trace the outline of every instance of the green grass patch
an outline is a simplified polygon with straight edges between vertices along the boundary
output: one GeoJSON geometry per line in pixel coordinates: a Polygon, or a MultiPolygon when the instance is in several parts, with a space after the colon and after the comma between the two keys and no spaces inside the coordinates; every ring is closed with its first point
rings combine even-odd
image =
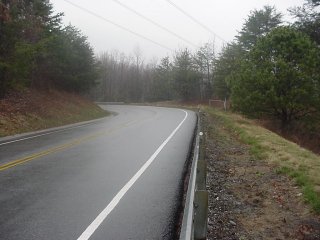
{"type": "Polygon", "coordinates": [[[237,138],[241,142],[245,144],[249,147],[249,152],[253,160],[264,160],[275,166],[276,166],[276,172],[280,174],[284,174],[294,179],[296,183],[302,190],[305,201],[311,205],[313,210],[317,213],[320,213],[320,193],[318,192],[316,186],[320,186],[320,156],[313,153],[307,150],[256,124],[253,120],[247,119],[240,115],[207,107],[203,110],[215,118],[215,120],[220,122],[225,130],[237,138]]]}
{"type": "Polygon", "coordinates": [[[313,184],[308,177],[307,172],[303,169],[296,170],[288,167],[286,166],[282,166],[284,167],[280,167],[275,171],[279,174],[284,174],[289,176],[295,180],[296,184],[302,188],[303,194],[306,201],[307,202],[311,205],[313,209],[316,213],[320,213],[320,198],[319,193],[318,193],[314,190],[314,186],[313,184]]]}
{"type": "Polygon", "coordinates": [[[222,112],[218,110],[207,108],[206,107],[206,111],[210,114],[213,114],[219,117],[219,118],[223,123],[224,126],[233,134],[237,136],[240,141],[248,145],[249,145],[250,149],[249,148],[250,153],[253,158],[253,159],[260,160],[265,158],[266,157],[264,153],[265,153],[266,149],[262,146],[260,145],[258,140],[256,137],[249,134],[242,128],[241,129],[241,125],[249,125],[248,121],[241,119],[236,123],[230,116],[231,116],[231,114],[227,112],[222,112]]]}

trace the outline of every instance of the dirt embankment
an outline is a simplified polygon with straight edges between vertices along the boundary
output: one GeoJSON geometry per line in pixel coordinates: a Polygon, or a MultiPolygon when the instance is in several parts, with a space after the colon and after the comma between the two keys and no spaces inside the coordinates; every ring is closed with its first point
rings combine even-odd
{"type": "Polygon", "coordinates": [[[77,95],[53,90],[49,91],[25,90],[24,91],[12,92],[3,99],[0,100],[0,137],[26,132],[64,125],[77,122],[84,121],[106,116],[108,112],[106,112],[90,101],[77,95]]]}
{"type": "Polygon", "coordinates": [[[249,147],[241,142],[224,124],[220,119],[211,114],[205,113],[202,117],[207,135],[206,157],[208,164],[208,175],[207,184],[210,196],[209,211],[208,239],[237,240],[283,240],[287,239],[298,240],[315,240],[320,239],[320,220],[319,215],[313,213],[310,206],[305,203],[301,190],[292,179],[276,172],[276,166],[269,163],[263,160],[257,160],[250,154],[249,147]]]}

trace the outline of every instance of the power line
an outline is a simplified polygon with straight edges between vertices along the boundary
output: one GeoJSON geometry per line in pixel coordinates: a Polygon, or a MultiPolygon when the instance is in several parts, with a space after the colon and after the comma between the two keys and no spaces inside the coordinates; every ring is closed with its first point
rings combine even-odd
{"type": "Polygon", "coordinates": [[[227,43],[227,41],[221,37],[208,27],[195,18],[184,10],[178,6],[170,0],[166,0],[166,1],[182,13],[186,16],[188,17],[203,28],[221,40],[226,43],[227,43]]]}
{"type": "Polygon", "coordinates": [[[117,0],[112,0],[124,8],[132,12],[138,16],[151,23],[161,29],[167,32],[185,42],[195,47],[199,47],[197,45],[182,37],[177,34],[176,33],[161,25],[149,18],[143,15],[132,8],[117,0]]]}
{"type": "Polygon", "coordinates": [[[132,34],[150,42],[161,47],[170,51],[174,52],[174,50],[166,46],[151,39],[142,35],[143,34],[138,33],[127,28],[112,21],[93,12],[83,7],[72,2],[68,0],[62,0],[77,8],[82,10],[83,11],[100,19],[119,28],[132,34]]]}

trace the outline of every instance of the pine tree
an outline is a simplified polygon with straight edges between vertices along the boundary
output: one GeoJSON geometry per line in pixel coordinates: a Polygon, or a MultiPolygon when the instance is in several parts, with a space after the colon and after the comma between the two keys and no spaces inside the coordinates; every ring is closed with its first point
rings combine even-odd
{"type": "Polygon", "coordinates": [[[286,127],[292,122],[296,120],[310,118],[319,112],[320,108],[320,76],[318,70],[320,67],[320,55],[319,50],[315,44],[308,36],[290,27],[278,27],[266,36],[260,39],[248,55],[247,59],[242,61],[241,65],[241,69],[234,78],[236,80],[232,82],[232,96],[233,106],[237,109],[251,116],[268,116],[279,119],[282,123],[282,127],[286,127]]]}
{"type": "Polygon", "coordinates": [[[268,6],[264,6],[264,8],[260,10],[255,10],[251,12],[243,26],[242,29],[236,37],[240,45],[245,52],[249,51],[255,44],[258,40],[260,38],[264,36],[270,32],[274,28],[278,26],[282,23],[282,14],[276,11],[275,7],[268,6]]]}
{"type": "Polygon", "coordinates": [[[290,9],[291,14],[298,20],[294,23],[294,26],[305,33],[310,36],[313,41],[315,41],[320,47],[320,13],[319,8],[320,4],[320,0],[306,0],[302,7],[297,7],[290,9]]]}
{"type": "Polygon", "coordinates": [[[199,98],[199,83],[200,75],[196,70],[194,65],[192,56],[188,49],[176,53],[174,61],[174,84],[176,92],[177,92],[182,100],[191,100],[199,98]]]}

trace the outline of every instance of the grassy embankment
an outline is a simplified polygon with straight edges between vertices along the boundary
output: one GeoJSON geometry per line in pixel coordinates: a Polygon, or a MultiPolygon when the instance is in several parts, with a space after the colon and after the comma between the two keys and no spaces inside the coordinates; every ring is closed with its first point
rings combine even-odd
{"type": "Polygon", "coordinates": [[[242,142],[248,145],[251,157],[256,161],[263,160],[274,166],[274,170],[279,174],[285,174],[294,179],[297,185],[301,187],[306,202],[308,202],[316,213],[320,213],[320,156],[313,153],[305,149],[258,125],[253,121],[245,118],[237,114],[222,111],[206,107],[203,110],[216,119],[219,119],[222,123],[225,129],[235,136],[242,142]]]}
{"type": "Polygon", "coordinates": [[[54,91],[44,91],[26,90],[19,92],[15,92],[8,95],[0,101],[0,137],[49,128],[84,121],[90,120],[106,116],[109,114],[90,101],[77,95],[64,92],[54,91]]]}

